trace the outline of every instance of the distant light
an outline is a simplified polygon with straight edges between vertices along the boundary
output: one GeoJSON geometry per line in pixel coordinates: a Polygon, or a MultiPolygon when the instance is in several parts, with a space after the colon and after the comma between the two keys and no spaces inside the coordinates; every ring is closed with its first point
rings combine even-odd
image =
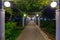
{"type": "Polygon", "coordinates": [[[24,18],[26,15],[27,14],[24,14],[24,18]]]}
{"type": "Polygon", "coordinates": [[[6,7],[10,7],[11,6],[10,2],[6,1],[5,3],[4,1],[4,6],[6,7]]]}
{"type": "Polygon", "coordinates": [[[53,2],[49,5],[54,8],[55,7],[57,6],[57,2],[53,2]]]}
{"type": "Polygon", "coordinates": [[[38,14],[35,16],[40,16],[38,14]]]}

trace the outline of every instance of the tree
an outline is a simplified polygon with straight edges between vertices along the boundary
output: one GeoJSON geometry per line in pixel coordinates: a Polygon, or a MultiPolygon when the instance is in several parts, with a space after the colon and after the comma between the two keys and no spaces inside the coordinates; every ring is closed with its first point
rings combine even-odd
{"type": "Polygon", "coordinates": [[[45,7],[46,6],[50,4],[50,1],[48,0],[23,0],[19,1],[15,0],[17,1],[14,0],[14,1],[18,8],[25,12],[27,11],[27,12],[31,11],[29,12],[34,12],[39,11],[45,7]]]}

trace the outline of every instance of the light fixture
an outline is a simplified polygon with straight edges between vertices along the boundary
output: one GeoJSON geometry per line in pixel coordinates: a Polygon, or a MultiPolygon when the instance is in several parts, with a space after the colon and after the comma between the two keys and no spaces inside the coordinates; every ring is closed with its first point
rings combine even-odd
{"type": "Polygon", "coordinates": [[[9,1],[5,1],[7,2],[4,2],[4,6],[6,7],[10,7],[11,5],[9,1]]]}
{"type": "Polygon", "coordinates": [[[54,1],[49,5],[53,8],[57,6],[57,2],[54,2],[54,1]]]}
{"type": "Polygon", "coordinates": [[[27,14],[24,14],[24,18],[26,15],[27,14]]]}
{"type": "Polygon", "coordinates": [[[40,16],[38,14],[35,16],[40,16]]]}

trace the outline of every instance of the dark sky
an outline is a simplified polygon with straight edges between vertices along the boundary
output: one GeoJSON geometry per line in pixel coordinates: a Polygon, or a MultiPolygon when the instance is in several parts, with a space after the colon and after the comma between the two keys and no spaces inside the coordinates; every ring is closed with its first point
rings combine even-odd
{"type": "Polygon", "coordinates": [[[43,16],[47,18],[51,18],[51,19],[55,17],[55,9],[50,7],[50,6],[46,8],[43,12],[43,16]]]}
{"type": "Polygon", "coordinates": [[[2,7],[2,0],[0,0],[0,10],[2,7]]]}

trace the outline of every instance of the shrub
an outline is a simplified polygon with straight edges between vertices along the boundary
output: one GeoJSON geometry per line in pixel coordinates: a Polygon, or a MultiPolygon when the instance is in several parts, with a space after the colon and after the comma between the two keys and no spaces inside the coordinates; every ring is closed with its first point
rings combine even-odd
{"type": "Polygon", "coordinates": [[[21,32],[23,28],[21,26],[17,26],[16,23],[17,22],[7,22],[5,25],[5,39],[8,40],[15,40],[16,38],[21,32]]]}
{"type": "Polygon", "coordinates": [[[55,25],[55,21],[53,20],[49,20],[51,21],[47,20],[47,21],[41,20],[41,28],[45,28],[48,33],[55,35],[56,31],[55,33],[56,28],[55,25]]]}

